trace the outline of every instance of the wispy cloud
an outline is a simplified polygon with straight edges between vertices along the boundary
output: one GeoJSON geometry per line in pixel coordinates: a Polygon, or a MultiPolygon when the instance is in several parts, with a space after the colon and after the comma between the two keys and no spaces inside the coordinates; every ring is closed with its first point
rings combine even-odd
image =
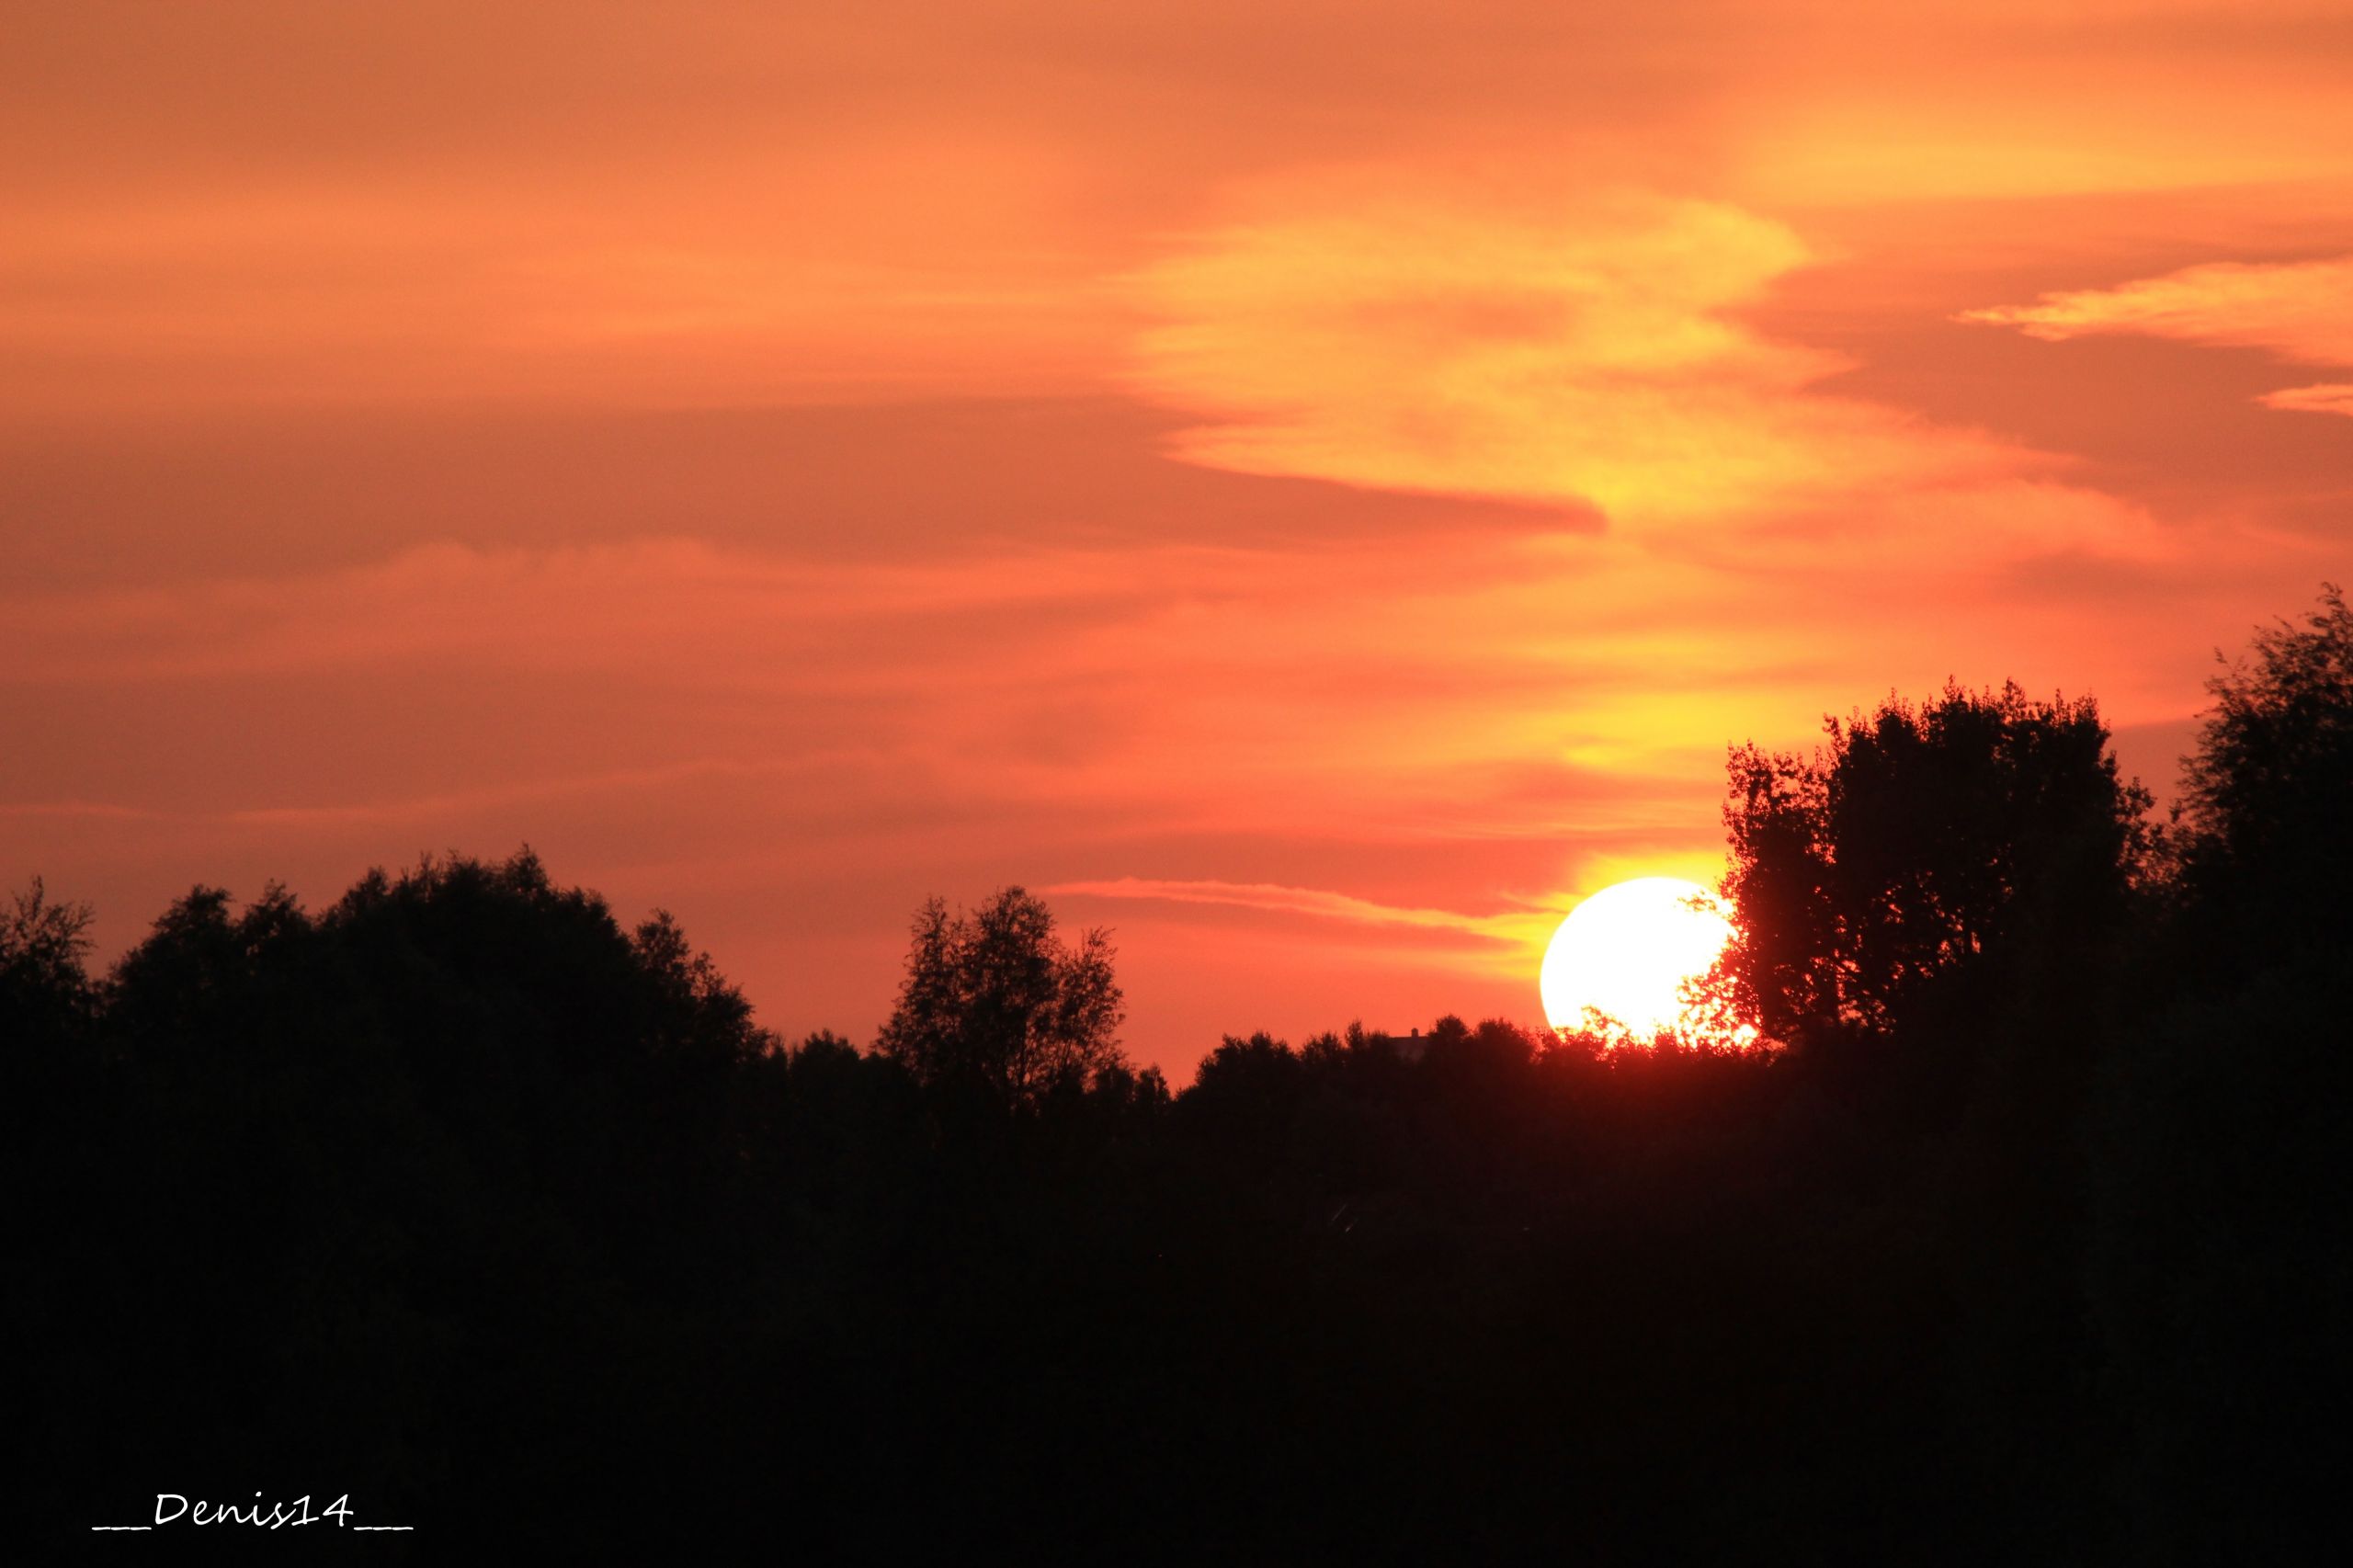
{"type": "Polygon", "coordinates": [[[1344,205],[1322,192],[1302,210],[1218,231],[1136,276],[1133,286],[1158,324],[1140,336],[1134,381],[1151,396],[1214,419],[1180,438],[1181,456],[1241,472],[1307,475],[1378,487],[1597,504],[1617,522],[1639,526],[1763,511],[1827,496],[2012,473],[2034,460],[1989,437],[1815,389],[1848,364],[1839,355],[1761,335],[1736,317],[1781,277],[1812,259],[1806,244],[1786,225],[1729,205],[1636,195],[1586,199],[1539,216],[1428,195],[1374,192],[1344,205]]]}
{"type": "Polygon", "coordinates": [[[1521,944],[1546,933],[1558,918],[1538,911],[1480,915],[1441,909],[1392,905],[1330,891],[1263,883],[1239,883],[1211,880],[1174,881],[1125,877],[1105,881],[1080,881],[1059,883],[1042,890],[1046,894],[1229,906],[1301,915],[1362,925],[1459,932],[1504,943],[1521,944]]]}
{"type": "MultiPolygon", "coordinates": [[[[2033,337],[2056,342],[2092,335],[2132,334],[2213,346],[2263,348],[2292,362],[2353,366],[2353,256],[2295,264],[2207,264],[2107,289],[2048,293],[2032,305],[1994,307],[1962,312],[1961,321],[2013,326],[2033,337]]],[[[2256,399],[2268,408],[2353,415],[2353,385],[2327,383],[2274,391],[2256,399]]]]}
{"type": "Polygon", "coordinates": [[[2056,342],[2094,334],[2140,334],[2210,344],[2265,347],[2290,359],[2316,363],[2353,363],[2353,256],[2296,264],[2263,265],[2216,262],[2104,289],[2047,293],[2032,305],[1992,307],[1962,312],[1962,321],[2015,326],[2032,336],[2056,342]]]}
{"type": "Polygon", "coordinates": [[[2267,407],[2286,411],[2319,413],[2353,416],[2353,383],[2322,383],[2313,385],[2286,389],[2264,394],[2257,400],[2267,407]]]}

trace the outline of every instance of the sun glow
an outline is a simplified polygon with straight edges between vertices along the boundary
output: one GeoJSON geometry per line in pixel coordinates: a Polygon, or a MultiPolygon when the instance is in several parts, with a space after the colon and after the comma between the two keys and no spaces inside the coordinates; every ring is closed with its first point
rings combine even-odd
{"type": "Polygon", "coordinates": [[[1584,900],[1563,920],[1551,940],[1541,965],[1540,986],[1545,1013],[1553,1028],[1582,1029],[1646,1040],[1666,1031],[1688,1033],[1696,1024],[1688,1012],[1683,988],[1711,968],[1733,935],[1728,908],[1721,899],[1698,883],[1669,877],[1645,877],[1615,884],[1584,900]]]}

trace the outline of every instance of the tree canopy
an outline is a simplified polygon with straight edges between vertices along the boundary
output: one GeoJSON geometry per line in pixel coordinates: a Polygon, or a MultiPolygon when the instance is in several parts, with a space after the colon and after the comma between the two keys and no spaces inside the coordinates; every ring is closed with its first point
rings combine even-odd
{"type": "Polygon", "coordinates": [[[2208,685],[2214,700],[2202,726],[2198,750],[2185,764],[2182,823],[2188,834],[2186,854],[2193,881],[2242,907],[2252,902],[2277,905],[2282,937],[2353,928],[2344,891],[2353,877],[2353,616],[2341,589],[2330,584],[2301,627],[2284,620],[2256,632],[2252,657],[2233,663],[2208,685]]]}
{"type": "Polygon", "coordinates": [[[2096,704],[2090,699],[2031,700],[2013,683],[1995,693],[1949,685],[1939,698],[1915,706],[1893,696],[1871,713],[1824,721],[1829,742],[1809,756],[1740,745],[1731,751],[1726,823],[1732,867],[1724,887],[1742,916],[1727,962],[1741,1010],[1778,1038],[1848,1024],[1882,1030],[1950,972],[1995,955],[2013,959],[2029,940],[2078,958],[2084,936],[2111,926],[2148,853],[2147,790],[2120,778],[2096,704]]]}
{"type": "Polygon", "coordinates": [[[1089,1085],[1107,1070],[1128,1066],[1115,1033],[1124,1016],[1108,932],[1090,928],[1073,945],[1057,939],[1052,914],[1043,901],[1018,886],[1006,888],[973,910],[951,913],[941,900],[932,899],[917,913],[899,1000],[877,1041],[880,1051],[903,1063],[924,1085],[955,1087],[1005,1107],[1032,1107],[1063,1083],[1089,1085]]]}

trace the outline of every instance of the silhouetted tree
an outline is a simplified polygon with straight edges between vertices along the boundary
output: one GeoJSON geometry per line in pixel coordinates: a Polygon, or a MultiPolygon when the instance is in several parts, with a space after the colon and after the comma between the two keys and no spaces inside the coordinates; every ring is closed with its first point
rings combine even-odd
{"type": "Polygon", "coordinates": [[[2317,930],[2346,931],[2352,923],[2344,892],[2353,874],[2353,615],[2340,588],[2329,584],[2301,630],[2285,620],[2256,633],[2253,662],[2240,661],[2208,684],[2216,703],[2204,722],[2197,752],[2185,762],[2182,820],[2189,834],[2184,851],[2196,894],[2274,906],[2279,923],[2266,939],[2303,938],[2317,930]]]}
{"type": "Polygon", "coordinates": [[[1290,1140],[1308,1069],[1288,1043],[1259,1030],[1246,1039],[1228,1034],[1199,1064],[1194,1083],[1182,1096],[1187,1122],[1231,1157],[1263,1159],[1290,1140]]]}
{"type": "Polygon", "coordinates": [[[2317,1500],[2331,1497],[2347,1461],[2338,1393],[2353,1374],[2341,1327],[2353,1313],[2344,1193],[2353,1188],[2353,1054],[2347,1051],[2341,993],[2353,956],[2345,884],[2353,872],[2353,617],[2339,588],[2328,585],[2301,626],[2282,620],[2255,634],[2252,653],[2208,684],[2214,700],[2183,774],[2178,900],[2143,962],[2137,1025],[2116,1034],[2089,1123],[2093,1192],[2083,1277],[2119,1418],[2110,1461],[2131,1533],[2120,1555],[2156,1563],[2308,1557],[2317,1500]]]}
{"type": "Polygon", "coordinates": [[[1299,1058],[1288,1044],[1260,1030],[1246,1039],[1228,1034],[1199,1065],[1190,1095],[1208,1099],[1230,1094],[1245,1095],[1255,1098],[1279,1097],[1290,1093],[1298,1077],[1299,1058]]]}
{"type": "Polygon", "coordinates": [[[2028,935],[2073,957],[2092,934],[2112,931],[2148,849],[2148,791],[2120,778],[2093,700],[2030,700],[2013,684],[1994,694],[1949,686],[1939,699],[1916,708],[1893,697],[1871,714],[1824,722],[1830,743],[1810,757],[1742,745],[1730,754],[1727,822],[1732,866],[1724,889],[1740,909],[1739,931],[1726,962],[1740,1008],[1775,1037],[1792,1037],[1846,1023],[1883,1030],[1936,980],[2028,935]]]}
{"type": "Polygon", "coordinates": [[[38,877],[0,913],[0,1036],[17,1050],[39,1049],[38,1042],[52,1045],[85,1023],[96,1002],[96,991],[85,968],[94,912],[85,904],[59,903],[49,899],[42,881],[38,877]]]}
{"type": "Polygon", "coordinates": [[[733,1065],[774,1050],[779,1042],[752,1022],[752,1006],[738,988],[722,975],[708,954],[696,949],[668,910],[657,910],[632,933],[630,947],[653,994],[648,1011],[654,1049],[667,1059],[733,1065]]]}
{"type": "Polygon", "coordinates": [[[249,1052],[268,1038],[301,1026],[281,996],[266,1006],[265,992],[292,983],[300,963],[296,950],[313,935],[313,925],[287,890],[272,882],[260,898],[235,914],[226,890],[199,884],[171,904],[114,969],[110,1023],[128,1048],[170,1058],[203,1057],[214,1052],[249,1052]]]}
{"type": "Polygon", "coordinates": [[[880,1051],[901,1062],[925,1085],[977,1093],[997,1105],[1031,1108],[1064,1080],[1088,1085],[1107,1068],[1127,1065],[1115,1034],[1124,1015],[1108,932],[1090,928],[1074,947],[1056,939],[1052,915],[1044,902],[1017,886],[1005,889],[975,910],[950,914],[942,900],[931,899],[915,916],[906,971],[896,1007],[877,1039],[880,1051]]]}
{"type": "Polygon", "coordinates": [[[647,1071],[703,1074],[765,1052],[776,1043],[752,1022],[749,1006],[662,912],[630,934],[594,891],[557,886],[529,846],[503,861],[431,857],[396,878],[373,870],[319,918],[319,928],[404,1033],[417,1060],[468,1072],[465,1048],[494,1041],[511,1062],[573,1075],[647,1071]]]}

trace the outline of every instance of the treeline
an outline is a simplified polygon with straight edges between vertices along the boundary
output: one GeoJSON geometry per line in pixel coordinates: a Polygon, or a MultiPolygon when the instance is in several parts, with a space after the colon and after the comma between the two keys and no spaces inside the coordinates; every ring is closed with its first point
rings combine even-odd
{"type": "Polygon", "coordinates": [[[1408,1051],[1355,1028],[1302,1042],[1228,1038],[1180,1094],[1123,1058],[1112,950],[1020,891],[917,915],[899,1004],[874,1043],[777,1041],[666,915],[631,928],[528,854],[373,874],[325,909],[197,889],[105,975],[87,969],[87,912],[32,888],[0,920],[0,1038],[14,1179],[6,1323],[19,1437],[11,1525],[50,1553],[92,1550],[92,1524],[141,1522],[159,1491],[228,1501],[349,1495],[379,1556],[437,1560],[527,1545],[588,1561],[756,1551],[823,1561],[947,1558],[1458,1561],[1540,1552],[1608,1560],[2309,1561],[2338,1534],[2352,1096],[2342,988],[2353,969],[2353,619],[2335,591],[2223,674],[2174,821],[2154,823],[2090,703],[1955,689],[1836,723],[1813,754],[1733,753],[1726,817],[1744,930],[1712,999],[1775,1048],[1639,1047],[1443,1018],[1408,1051]]]}

